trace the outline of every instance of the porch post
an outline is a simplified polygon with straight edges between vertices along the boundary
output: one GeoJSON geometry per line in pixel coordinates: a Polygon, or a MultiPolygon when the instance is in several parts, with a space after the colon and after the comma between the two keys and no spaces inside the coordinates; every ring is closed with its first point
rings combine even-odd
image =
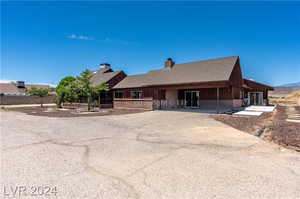
{"type": "Polygon", "coordinates": [[[217,87],[217,113],[219,113],[219,87],[217,87]]]}

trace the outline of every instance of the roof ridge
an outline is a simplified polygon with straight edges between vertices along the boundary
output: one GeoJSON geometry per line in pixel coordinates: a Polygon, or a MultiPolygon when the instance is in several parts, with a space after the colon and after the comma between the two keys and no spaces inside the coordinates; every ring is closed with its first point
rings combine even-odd
{"type": "Polygon", "coordinates": [[[197,61],[186,62],[182,63],[177,63],[179,64],[175,63],[175,65],[186,64],[192,63],[203,62],[214,61],[222,59],[237,58],[239,58],[239,56],[229,56],[225,57],[221,57],[212,59],[208,59],[197,61]]]}

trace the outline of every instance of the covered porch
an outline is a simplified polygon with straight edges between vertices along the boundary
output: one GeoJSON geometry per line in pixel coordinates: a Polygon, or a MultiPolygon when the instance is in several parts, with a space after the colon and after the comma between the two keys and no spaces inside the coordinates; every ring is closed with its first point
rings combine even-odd
{"type": "Polygon", "coordinates": [[[271,87],[257,82],[251,80],[245,79],[244,78],[243,91],[243,100],[245,105],[247,106],[254,105],[258,105],[260,106],[265,105],[269,105],[268,95],[268,91],[271,90],[275,90],[271,87]]]}
{"type": "Polygon", "coordinates": [[[214,110],[218,111],[242,106],[241,89],[230,85],[219,83],[219,84],[215,83],[210,85],[209,84],[203,85],[190,85],[182,86],[184,85],[177,86],[163,87],[157,89],[160,94],[157,100],[154,99],[154,109],[191,109],[214,110]]]}

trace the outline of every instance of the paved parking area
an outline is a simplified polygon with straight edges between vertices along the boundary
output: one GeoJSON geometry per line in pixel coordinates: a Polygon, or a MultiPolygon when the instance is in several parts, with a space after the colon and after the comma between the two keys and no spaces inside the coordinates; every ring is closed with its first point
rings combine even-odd
{"type": "Polygon", "coordinates": [[[292,199],[300,198],[300,153],[280,148],[276,145],[266,143],[255,137],[232,128],[214,120],[205,114],[198,113],[163,111],[147,112],[127,115],[73,118],[55,118],[32,116],[10,111],[1,111],[1,159],[2,193],[4,197],[12,196],[15,187],[25,186],[26,190],[22,192],[15,192],[17,199],[27,194],[26,198],[114,199],[137,198],[152,198],[156,199],[165,198],[177,199],[206,198],[277,198],[292,199]],[[50,192],[45,191],[38,196],[32,194],[32,189],[39,186],[47,186],[56,191],[50,192]]]}

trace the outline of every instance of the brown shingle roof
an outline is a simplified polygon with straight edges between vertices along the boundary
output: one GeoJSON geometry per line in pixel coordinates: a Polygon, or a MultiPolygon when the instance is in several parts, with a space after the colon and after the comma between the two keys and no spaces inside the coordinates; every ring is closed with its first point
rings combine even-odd
{"type": "Polygon", "coordinates": [[[192,83],[229,80],[231,73],[238,58],[237,56],[231,56],[233,57],[228,57],[209,60],[179,64],[175,64],[171,69],[163,68],[165,69],[151,71],[145,74],[128,76],[116,85],[114,88],[129,88],[150,86],[175,84],[192,83]]]}
{"type": "Polygon", "coordinates": [[[120,73],[122,72],[120,71],[113,71],[110,69],[99,69],[101,70],[92,71],[93,77],[91,79],[93,87],[94,86],[104,83],[106,83],[114,77],[120,73]]]}
{"type": "Polygon", "coordinates": [[[50,88],[50,86],[48,85],[31,84],[25,84],[25,88],[18,88],[14,82],[10,82],[12,83],[0,83],[0,93],[3,94],[13,94],[11,95],[18,94],[25,94],[26,90],[26,89],[30,89],[34,87],[37,88],[50,88]]]}

